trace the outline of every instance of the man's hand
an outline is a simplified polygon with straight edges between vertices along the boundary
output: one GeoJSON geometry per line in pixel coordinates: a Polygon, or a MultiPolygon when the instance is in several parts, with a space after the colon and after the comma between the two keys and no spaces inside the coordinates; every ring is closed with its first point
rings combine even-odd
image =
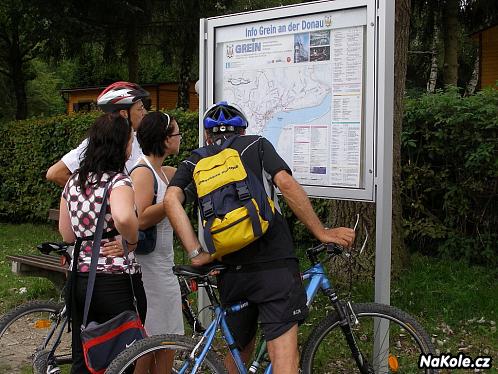
{"type": "Polygon", "coordinates": [[[323,243],[333,243],[349,248],[353,244],[355,237],[355,232],[353,229],[345,227],[337,227],[339,228],[327,229],[324,228],[320,234],[317,238],[323,243]]]}
{"type": "Polygon", "coordinates": [[[124,252],[121,240],[118,240],[114,241],[105,243],[101,252],[104,256],[108,257],[109,256],[123,256],[124,252]]]}
{"type": "Polygon", "coordinates": [[[193,267],[194,266],[200,266],[205,265],[213,261],[213,259],[209,253],[205,252],[201,252],[201,253],[190,260],[193,267]]]}

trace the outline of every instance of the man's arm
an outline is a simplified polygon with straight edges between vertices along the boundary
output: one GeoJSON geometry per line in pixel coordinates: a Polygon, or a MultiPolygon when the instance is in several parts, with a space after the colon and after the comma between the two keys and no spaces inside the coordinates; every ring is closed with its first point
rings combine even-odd
{"type": "Polygon", "coordinates": [[[71,175],[70,171],[66,165],[61,159],[58,162],[51,166],[48,170],[46,174],[46,179],[57,184],[62,187],[64,187],[67,181],[71,175]]]}
{"type": "Polygon", "coordinates": [[[281,170],[275,174],[273,181],[279,189],[291,209],[297,217],[317,239],[323,243],[334,243],[348,247],[353,243],[355,235],[354,230],[350,228],[342,227],[331,229],[325,228],[316,214],[306,193],[299,183],[285,170],[281,170]]]}
{"type": "MultiPolygon", "coordinates": [[[[200,247],[201,245],[189,219],[182,205],[184,198],[184,194],[182,189],[176,186],[170,186],[167,190],[163,203],[164,209],[169,220],[176,234],[180,239],[185,249],[189,254],[200,247]]],[[[212,261],[211,257],[207,252],[203,252],[190,260],[193,265],[203,265],[212,261]]]]}
{"type": "Polygon", "coordinates": [[[51,181],[57,184],[62,187],[64,186],[71,175],[75,170],[79,168],[81,156],[85,152],[87,147],[88,139],[84,139],[78,146],[67,153],[62,157],[60,161],[51,166],[47,172],[46,176],[47,180],[51,181]]]}

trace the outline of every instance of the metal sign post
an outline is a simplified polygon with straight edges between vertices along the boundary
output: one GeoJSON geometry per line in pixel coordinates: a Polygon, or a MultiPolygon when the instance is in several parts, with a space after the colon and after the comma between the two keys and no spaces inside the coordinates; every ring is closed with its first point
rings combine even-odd
{"type": "MultiPolygon", "coordinates": [[[[375,302],[390,305],[391,249],[392,217],[392,185],[393,151],[393,114],[394,92],[394,25],[395,3],[389,0],[379,0],[377,23],[378,57],[378,87],[377,92],[384,94],[377,99],[377,125],[378,131],[377,146],[376,193],[376,246],[375,269],[375,302]]],[[[389,323],[384,320],[379,322],[378,318],[374,323],[377,333],[374,345],[374,357],[380,357],[379,352],[388,352],[389,338],[389,323]]],[[[374,362],[376,368],[382,367],[388,369],[386,363],[374,362]]],[[[385,361],[388,357],[382,357],[385,361]]]]}

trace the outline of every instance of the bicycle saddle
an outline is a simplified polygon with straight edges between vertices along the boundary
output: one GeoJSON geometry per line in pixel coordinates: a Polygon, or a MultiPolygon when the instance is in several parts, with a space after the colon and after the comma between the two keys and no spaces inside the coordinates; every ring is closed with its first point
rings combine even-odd
{"type": "Polygon", "coordinates": [[[225,265],[218,263],[214,263],[196,267],[188,265],[177,265],[173,267],[173,271],[176,276],[180,275],[186,277],[204,277],[208,276],[211,271],[221,271],[226,269],[225,265]]]}

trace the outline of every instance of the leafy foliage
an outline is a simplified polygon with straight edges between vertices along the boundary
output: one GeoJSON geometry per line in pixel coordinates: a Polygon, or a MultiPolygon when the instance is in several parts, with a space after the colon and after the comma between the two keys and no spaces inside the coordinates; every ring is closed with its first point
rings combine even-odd
{"type": "Polygon", "coordinates": [[[411,248],[425,252],[475,261],[480,263],[497,264],[498,216],[498,91],[489,89],[463,99],[453,87],[435,94],[427,94],[406,101],[404,125],[402,137],[402,158],[403,170],[402,181],[406,242],[411,248]]]}
{"type": "Polygon", "coordinates": [[[61,87],[62,83],[61,79],[57,76],[56,72],[52,71],[46,63],[37,59],[32,62],[33,67],[37,72],[37,77],[27,83],[28,111],[28,116],[43,115],[48,115],[48,116],[65,113],[66,107],[63,99],[59,91],[61,87]]]}
{"type": "MultiPolygon", "coordinates": [[[[21,121],[16,121],[0,124],[0,131],[4,134],[0,149],[0,220],[10,222],[45,221],[49,209],[58,207],[61,190],[58,186],[49,182],[45,179],[46,170],[66,153],[75,147],[84,139],[86,132],[100,112],[94,112],[69,116],[63,115],[44,118],[40,117],[21,121]]],[[[182,160],[188,156],[191,150],[197,148],[198,128],[198,117],[197,113],[179,111],[171,112],[176,117],[182,132],[182,149],[178,156],[167,159],[168,164],[175,166],[182,160]]]]}
{"type": "Polygon", "coordinates": [[[48,168],[57,161],[68,151],[78,145],[83,138],[86,130],[96,117],[98,113],[89,113],[91,114],[68,116],[62,115],[46,118],[39,117],[27,120],[4,123],[0,125],[0,130],[4,136],[0,148],[0,219],[10,221],[38,221],[46,219],[48,210],[58,206],[58,200],[61,191],[57,186],[46,181],[45,174],[48,168]]]}

